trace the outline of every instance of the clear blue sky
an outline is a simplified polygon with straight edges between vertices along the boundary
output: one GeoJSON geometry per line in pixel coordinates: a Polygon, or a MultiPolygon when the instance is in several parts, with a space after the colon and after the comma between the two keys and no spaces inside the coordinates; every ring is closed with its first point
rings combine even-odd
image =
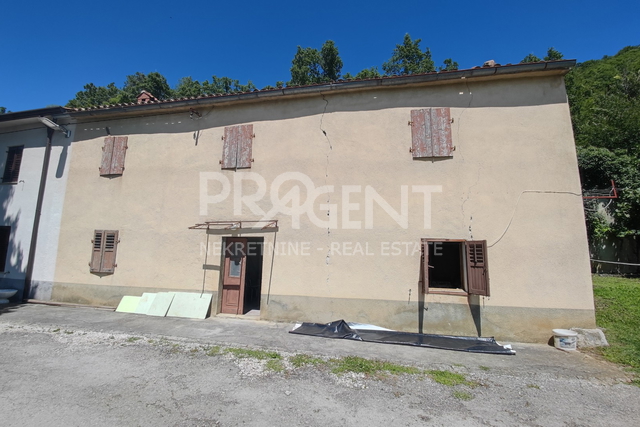
{"type": "Polygon", "coordinates": [[[614,54],[624,46],[640,44],[640,1],[540,0],[534,2],[506,1],[360,1],[354,2],[250,1],[175,1],[69,0],[62,2],[34,1],[6,1],[0,9],[2,40],[0,71],[0,105],[16,111],[66,104],[85,83],[122,85],[127,74],[160,71],[173,87],[181,77],[189,76],[202,82],[213,75],[233,77],[244,83],[250,79],[259,87],[290,79],[289,68],[297,46],[320,48],[325,40],[334,39],[344,63],[343,72],[357,73],[361,69],[380,65],[390,57],[393,49],[406,33],[422,40],[421,46],[430,48],[437,65],[450,56],[463,68],[470,68],[490,59],[502,64],[518,62],[530,52],[542,58],[551,45],[568,57],[581,62],[614,54]]]}

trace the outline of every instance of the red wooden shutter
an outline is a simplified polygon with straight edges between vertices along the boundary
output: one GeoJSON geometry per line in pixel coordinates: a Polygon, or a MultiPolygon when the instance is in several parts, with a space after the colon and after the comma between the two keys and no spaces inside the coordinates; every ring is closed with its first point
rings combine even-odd
{"type": "Polygon", "coordinates": [[[110,172],[111,175],[122,175],[124,170],[125,158],[125,153],[126,155],[128,137],[124,136],[118,136],[113,138],[113,152],[111,161],[110,172]]]}
{"type": "Polygon", "coordinates": [[[101,270],[102,254],[103,250],[104,238],[104,230],[94,230],[94,238],[92,242],[92,254],[90,264],[90,272],[100,272],[101,270]]]}
{"type": "Polygon", "coordinates": [[[116,252],[118,241],[118,231],[104,231],[104,243],[102,259],[101,272],[108,273],[113,273],[116,265],[116,252]]]}
{"type": "Polygon", "coordinates": [[[431,108],[431,127],[432,149],[432,157],[448,157],[452,155],[452,142],[451,129],[450,108],[431,108]]]}
{"type": "Polygon", "coordinates": [[[448,157],[452,155],[453,148],[452,144],[450,110],[447,106],[442,108],[431,108],[411,111],[412,145],[412,152],[413,158],[448,157]]]}
{"type": "Polygon", "coordinates": [[[413,158],[418,158],[431,157],[432,155],[431,135],[430,116],[430,109],[423,109],[421,110],[411,110],[411,117],[412,143],[412,152],[413,158]]]}
{"type": "Polygon", "coordinates": [[[422,292],[426,294],[429,293],[429,252],[428,241],[422,240],[421,272],[422,282],[422,292]]]}
{"type": "Polygon", "coordinates": [[[107,136],[104,141],[103,152],[101,164],[100,169],[100,175],[102,176],[111,175],[112,154],[113,156],[114,140],[115,138],[111,136],[107,136]]]}
{"type": "Polygon", "coordinates": [[[3,176],[2,183],[17,183],[19,179],[19,175],[24,146],[16,146],[12,147],[9,147],[7,153],[7,159],[3,176]]]}
{"type": "Polygon", "coordinates": [[[490,295],[489,286],[488,268],[487,263],[487,252],[486,241],[465,241],[467,256],[467,269],[468,291],[469,294],[488,296],[490,295]]]}
{"type": "Polygon", "coordinates": [[[237,160],[238,140],[239,138],[237,125],[232,127],[225,127],[224,135],[224,139],[221,169],[236,169],[237,160]]]}
{"type": "Polygon", "coordinates": [[[250,168],[251,166],[252,149],[253,133],[253,124],[243,125],[238,126],[238,131],[239,137],[238,142],[236,168],[250,168]]]}

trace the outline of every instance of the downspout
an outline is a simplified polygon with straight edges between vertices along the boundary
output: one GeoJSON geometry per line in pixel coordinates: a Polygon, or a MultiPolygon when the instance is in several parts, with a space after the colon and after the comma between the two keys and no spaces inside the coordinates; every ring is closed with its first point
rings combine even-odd
{"type": "Polygon", "coordinates": [[[50,160],[52,145],[52,139],[54,132],[52,128],[47,128],[47,139],[39,188],[36,206],[31,239],[25,278],[24,288],[22,298],[23,302],[25,302],[29,299],[36,252],[37,240],[44,196],[50,160]]]}

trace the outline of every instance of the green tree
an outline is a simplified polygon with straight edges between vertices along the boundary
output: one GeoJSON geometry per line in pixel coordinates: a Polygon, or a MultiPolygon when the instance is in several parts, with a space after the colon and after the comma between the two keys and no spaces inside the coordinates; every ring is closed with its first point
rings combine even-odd
{"type": "Polygon", "coordinates": [[[596,202],[587,200],[585,204],[587,221],[590,237],[640,235],[640,132],[640,45],[623,48],[617,55],[578,64],[565,78],[578,154],[583,190],[608,187],[612,178],[620,189],[619,198],[611,201],[606,209],[595,209],[596,202]]]}
{"type": "Polygon", "coordinates": [[[551,47],[547,50],[547,54],[543,59],[546,61],[552,61],[559,60],[563,59],[563,54],[558,51],[555,48],[551,47]]]}
{"type": "Polygon", "coordinates": [[[339,55],[338,48],[332,40],[327,40],[323,45],[320,51],[320,64],[322,71],[322,77],[324,81],[335,81],[339,79],[341,75],[341,70],[343,66],[343,62],[339,55]]]}
{"type": "Polygon", "coordinates": [[[320,51],[311,47],[303,48],[299,45],[292,61],[291,74],[291,79],[286,85],[307,85],[338,80],[341,76],[341,70],[343,66],[343,62],[340,58],[338,48],[332,40],[327,40],[323,45],[320,51]]]}
{"type": "Polygon", "coordinates": [[[0,107],[0,114],[5,114],[7,111],[6,107],[0,107]]]}
{"type": "Polygon", "coordinates": [[[88,108],[103,105],[113,104],[121,102],[122,91],[112,82],[105,86],[96,86],[92,83],[86,84],[83,88],[83,90],[76,93],[75,97],[68,102],[65,106],[72,108],[88,108]]]}
{"type": "Polygon", "coordinates": [[[292,66],[290,70],[291,75],[291,79],[287,84],[288,86],[295,85],[306,85],[316,83],[320,83],[322,80],[321,65],[320,67],[321,56],[319,51],[311,47],[303,48],[301,46],[297,46],[297,50],[292,61],[292,66]]]}
{"type": "Polygon", "coordinates": [[[448,58],[443,61],[443,66],[438,67],[439,72],[440,71],[451,71],[458,70],[459,66],[459,64],[451,59],[452,58],[448,58]]]}
{"type": "Polygon", "coordinates": [[[432,59],[430,49],[426,48],[424,52],[420,48],[421,39],[412,40],[409,34],[405,34],[403,44],[398,44],[394,50],[392,56],[387,62],[383,63],[382,67],[386,75],[405,74],[426,73],[435,71],[435,65],[432,59]]]}
{"type": "Polygon", "coordinates": [[[214,75],[211,82],[205,80],[202,84],[203,93],[207,95],[220,94],[227,94],[252,91],[256,89],[256,86],[249,80],[246,85],[240,84],[239,80],[226,77],[218,77],[214,75]]]}
{"type": "Polygon", "coordinates": [[[180,79],[177,85],[174,89],[173,92],[175,96],[180,98],[189,97],[194,97],[203,96],[204,92],[203,88],[199,81],[193,80],[190,76],[188,77],[184,77],[180,79]]]}
{"type": "Polygon", "coordinates": [[[157,72],[152,72],[148,74],[139,72],[127,76],[121,94],[121,102],[135,102],[140,93],[144,90],[150,93],[157,98],[161,100],[167,99],[172,97],[173,93],[165,77],[157,72]]]}
{"type": "Polygon", "coordinates": [[[536,56],[532,53],[530,53],[524,58],[519,62],[522,63],[527,63],[540,62],[541,60],[540,58],[536,56]]]}
{"type": "Polygon", "coordinates": [[[381,77],[381,75],[377,67],[369,67],[371,68],[364,69],[357,73],[354,78],[357,79],[366,79],[377,78],[381,77]]]}

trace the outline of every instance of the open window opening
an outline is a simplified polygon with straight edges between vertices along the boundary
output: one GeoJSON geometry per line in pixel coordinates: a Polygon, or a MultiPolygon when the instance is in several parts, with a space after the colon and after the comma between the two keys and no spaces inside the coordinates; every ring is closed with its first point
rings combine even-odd
{"type": "Polygon", "coordinates": [[[430,288],[447,289],[455,289],[466,290],[466,285],[463,272],[464,268],[463,242],[452,242],[433,241],[428,242],[429,258],[428,281],[430,288]]]}
{"type": "Polygon", "coordinates": [[[489,296],[489,283],[486,241],[475,241],[432,239],[422,239],[422,251],[420,276],[424,293],[430,293],[465,292],[469,294],[489,296]]]}

